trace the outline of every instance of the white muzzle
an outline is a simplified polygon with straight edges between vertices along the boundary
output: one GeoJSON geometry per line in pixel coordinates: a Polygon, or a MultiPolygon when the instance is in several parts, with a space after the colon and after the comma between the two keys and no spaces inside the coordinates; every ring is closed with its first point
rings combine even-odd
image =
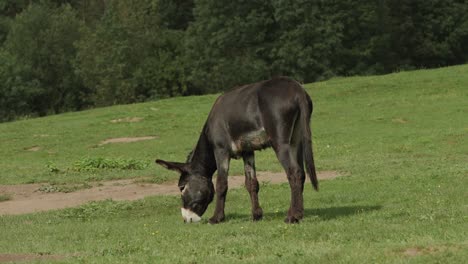
{"type": "Polygon", "coordinates": [[[199,222],[201,219],[202,218],[195,213],[188,209],[182,208],[181,209],[182,216],[184,220],[184,222],[189,223],[193,222],[194,223],[199,222]]]}

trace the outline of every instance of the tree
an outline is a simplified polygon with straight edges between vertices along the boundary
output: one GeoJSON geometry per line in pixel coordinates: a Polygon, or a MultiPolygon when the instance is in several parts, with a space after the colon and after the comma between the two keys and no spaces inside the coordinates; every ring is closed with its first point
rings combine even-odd
{"type": "Polygon", "coordinates": [[[269,51],[272,70],[277,75],[289,75],[300,81],[309,82],[329,77],[335,74],[331,68],[331,60],[340,43],[341,31],[341,25],[335,23],[333,14],[326,12],[328,7],[325,2],[315,1],[274,0],[276,1],[271,1],[273,5],[275,26],[277,33],[270,53],[269,51]]]}
{"type": "Polygon", "coordinates": [[[186,38],[186,59],[190,72],[189,81],[201,92],[210,92],[228,89],[236,85],[243,84],[271,77],[268,64],[265,59],[269,51],[274,23],[272,15],[271,6],[268,1],[226,1],[198,0],[194,10],[195,22],[189,27],[186,38]]]}
{"type": "Polygon", "coordinates": [[[18,64],[12,55],[0,49],[0,61],[3,61],[0,65],[0,122],[14,120],[16,117],[29,115],[32,111],[32,105],[36,96],[40,95],[41,91],[38,87],[40,87],[39,80],[31,79],[27,75],[30,69],[25,65],[18,64]]]}
{"type": "MultiPolygon", "coordinates": [[[[76,53],[74,42],[80,38],[79,28],[81,24],[72,8],[68,4],[58,8],[54,8],[41,4],[33,4],[14,18],[4,46],[4,54],[11,63],[3,65],[3,72],[12,74],[2,77],[25,83],[20,87],[27,87],[36,91],[32,93],[27,92],[30,113],[41,115],[79,109],[83,107],[84,103],[81,95],[86,91],[74,73],[72,64],[76,53]]],[[[5,83],[2,92],[9,88],[5,83]]]]}
{"type": "Polygon", "coordinates": [[[160,19],[162,27],[173,30],[186,30],[190,23],[194,21],[193,10],[195,4],[193,0],[159,0],[157,3],[158,7],[157,10],[158,16],[160,19]]]}
{"type": "Polygon", "coordinates": [[[178,31],[162,28],[158,13],[158,1],[147,0],[142,2],[134,0],[123,2],[113,1],[108,4],[104,16],[94,29],[90,28],[84,28],[84,36],[77,44],[79,49],[76,66],[77,72],[83,79],[86,86],[92,88],[92,101],[97,105],[108,105],[122,103],[129,103],[184,94],[186,90],[183,75],[183,64],[179,57],[183,33],[178,31]]]}

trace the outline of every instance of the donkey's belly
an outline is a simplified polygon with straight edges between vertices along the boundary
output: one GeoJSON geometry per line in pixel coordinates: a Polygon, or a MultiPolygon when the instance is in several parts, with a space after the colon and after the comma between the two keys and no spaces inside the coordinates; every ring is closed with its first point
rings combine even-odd
{"type": "Polygon", "coordinates": [[[232,142],[231,146],[231,150],[234,156],[238,156],[243,152],[249,152],[266,148],[271,146],[271,142],[269,137],[263,128],[256,131],[249,132],[242,135],[232,142]]]}

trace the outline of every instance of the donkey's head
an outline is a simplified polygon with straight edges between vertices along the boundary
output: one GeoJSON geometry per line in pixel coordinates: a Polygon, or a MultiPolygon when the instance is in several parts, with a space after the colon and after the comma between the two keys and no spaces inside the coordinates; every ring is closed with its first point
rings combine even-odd
{"type": "Polygon", "coordinates": [[[167,169],[176,171],[180,173],[180,176],[178,186],[181,192],[182,204],[181,212],[185,222],[197,222],[201,220],[201,217],[213,199],[214,195],[214,188],[210,179],[201,175],[199,175],[192,170],[189,163],[169,162],[157,159],[156,163],[166,168],[167,169]]]}

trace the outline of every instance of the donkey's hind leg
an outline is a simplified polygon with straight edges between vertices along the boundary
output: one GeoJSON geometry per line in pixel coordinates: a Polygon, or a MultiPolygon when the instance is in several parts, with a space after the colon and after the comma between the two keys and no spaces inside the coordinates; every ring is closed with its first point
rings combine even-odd
{"type": "Polygon", "coordinates": [[[259,204],[258,198],[259,186],[258,181],[256,177],[255,162],[254,151],[250,152],[243,153],[244,168],[245,172],[245,184],[246,188],[250,195],[252,208],[252,218],[254,221],[261,220],[263,216],[263,211],[259,204]]]}
{"type": "Polygon", "coordinates": [[[278,102],[275,104],[265,104],[262,114],[263,123],[267,134],[271,140],[271,144],[279,160],[287,175],[291,191],[291,202],[285,222],[290,223],[296,223],[303,218],[304,211],[303,202],[303,188],[305,176],[302,161],[302,154],[300,130],[298,128],[300,120],[299,118],[300,110],[298,106],[294,104],[290,104],[283,102],[283,104],[278,102]]]}
{"type": "Polygon", "coordinates": [[[291,201],[287,216],[285,220],[286,223],[296,223],[303,218],[304,213],[303,198],[303,193],[305,177],[305,174],[303,166],[302,147],[299,132],[297,128],[297,122],[288,120],[293,120],[296,118],[282,119],[290,122],[278,122],[275,128],[270,130],[272,135],[272,145],[279,161],[286,172],[291,191],[291,201]]]}
{"type": "Polygon", "coordinates": [[[298,147],[300,146],[296,146],[287,144],[279,145],[275,151],[279,160],[284,168],[286,172],[291,191],[291,201],[287,216],[285,220],[286,223],[296,223],[303,218],[304,213],[303,198],[303,191],[305,178],[305,174],[302,166],[301,165],[301,159],[297,159],[298,147]]]}

